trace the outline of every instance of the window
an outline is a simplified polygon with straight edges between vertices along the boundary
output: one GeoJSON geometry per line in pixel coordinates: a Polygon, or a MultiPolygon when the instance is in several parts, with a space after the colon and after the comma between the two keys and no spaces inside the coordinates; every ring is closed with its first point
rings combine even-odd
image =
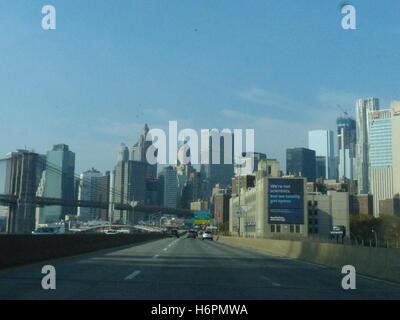
{"type": "Polygon", "coordinates": [[[282,226],[278,225],[276,227],[276,232],[279,233],[281,232],[281,227],[282,226]]]}
{"type": "Polygon", "coordinates": [[[295,229],[296,227],[296,233],[300,233],[300,225],[296,225],[295,229]]]}
{"type": "Polygon", "coordinates": [[[271,225],[270,228],[271,226],[271,232],[275,232],[275,225],[271,225]]]}
{"type": "Polygon", "coordinates": [[[294,233],[294,225],[290,225],[290,233],[294,233]]]}
{"type": "Polygon", "coordinates": [[[309,224],[313,224],[313,219],[311,218],[309,218],[308,221],[309,224]]]}

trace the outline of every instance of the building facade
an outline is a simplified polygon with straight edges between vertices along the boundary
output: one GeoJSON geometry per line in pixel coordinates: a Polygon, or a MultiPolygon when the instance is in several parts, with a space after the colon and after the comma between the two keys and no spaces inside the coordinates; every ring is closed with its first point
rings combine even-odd
{"type": "Polygon", "coordinates": [[[230,185],[234,172],[234,139],[232,133],[217,133],[212,131],[209,137],[208,150],[202,150],[202,152],[207,152],[208,156],[208,164],[201,164],[201,172],[204,178],[208,180],[211,188],[218,184],[225,186],[230,185]]]}
{"type": "Polygon", "coordinates": [[[328,179],[332,179],[336,178],[335,173],[336,171],[334,167],[334,136],[332,131],[328,130],[312,130],[314,131],[309,131],[308,136],[308,149],[315,151],[316,155],[319,159],[319,162],[321,162],[323,157],[325,163],[325,172],[322,178],[328,179]]]}
{"type": "Polygon", "coordinates": [[[178,200],[178,185],[177,174],[176,169],[170,166],[163,169],[159,175],[160,193],[161,202],[162,206],[170,208],[177,208],[178,200]]]}
{"type": "Polygon", "coordinates": [[[308,233],[307,204],[305,194],[306,186],[306,179],[302,178],[273,178],[267,177],[262,174],[258,174],[254,188],[241,191],[240,196],[232,194],[230,201],[229,217],[229,231],[234,235],[238,235],[246,237],[251,237],[272,238],[282,236],[306,237],[308,233]],[[244,207],[241,217],[237,217],[237,207],[244,207]],[[285,201],[290,201],[288,205],[284,204],[285,201]]]}
{"type": "Polygon", "coordinates": [[[391,110],[383,110],[379,111],[373,111],[368,113],[368,139],[369,143],[368,156],[369,162],[368,166],[369,172],[369,193],[373,194],[374,210],[375,217],[379,215],[379,201],[386,199],[392,198],[394,193],[393,183],[392,138],[392,114],[391,110]]]}
{"type": "MultiPolygon", "coordinates": [[[[52,150],[47,152],[46,157],[46,168],[42,175],[41,181],[36,195],[43,197],[67,200],[76,200],[75,187],[75,153],[69,150],[68,146],[64,144],[54,145],[52,150]]],[[[64,206],[45,206],[45,207],[37,209],[37,224],[47,224],[57,222],[64,219],[65,215],[76,215],[76,208],[64,206]]]]}
{"type": "Polygon", "coordinates": [[[400,101],[394,101],[391,103],[392,123],[392,157],[393,179],[393,191],[395,195],[400,194],[400,101]]]}
{"type": "MultiPolygon", "coordinates": [[[[91,201],[100,201],[100,178],[103,175],[97,170],[93,168],[80,174],[78,196],[78,200],[91,201]]],[[[81,220],[86,221],[97,219],[100,217],[100,209],[96,208],[80,207],[78,209],[78,216],[81,220]]]]}
{"type": "Polygon", "coordinates": [[[304,148],[293,148],[291,149],[287,149],[286,154],[286,169],[287,175],[292,175],[300,177],[305,177],[311,182],[315,181],[316,177],[316,151],[304,148]]]}
{"type": "Polygon", "coordinates": [[[338,152],[338,178],[346,178],[352,180],[356,179],[356,121],[349,117],[339,117],[336,122],[337,124],[337,130],[338,152]]]}
{"type": "Polygon", "coordinates": [[[368,129],[368,113],[379,110],[379,99],[375,98],[368,98],[366,99],[359,99],[356,103],[356,136],[357,140],[356,149],[356,162],[358,186],[358,190],[359,194],[368,194],[369,190],[369,152],[368,129]]]}

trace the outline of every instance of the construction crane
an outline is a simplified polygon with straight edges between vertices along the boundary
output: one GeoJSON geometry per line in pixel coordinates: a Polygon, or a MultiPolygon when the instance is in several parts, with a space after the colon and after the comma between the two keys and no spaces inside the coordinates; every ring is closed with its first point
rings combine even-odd
{"type": "Polygon", "coordinates": [[[337,104],[338,109],[340,109],[344,114],[344,115],[348,117],[349,115],[349,113],[345,110],[342,108],[340,104],[337,104]]]}

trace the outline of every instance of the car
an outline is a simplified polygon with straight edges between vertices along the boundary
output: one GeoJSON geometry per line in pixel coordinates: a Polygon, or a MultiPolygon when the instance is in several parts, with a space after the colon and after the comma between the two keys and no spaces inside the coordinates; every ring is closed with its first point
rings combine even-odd
{"type": "Polygon", "coordinates": [[[177,236],[175,237],[179,238],[179,234],[178,230],[174,229],[171,230],[171,235],[173,236],[177,236]]]}
{"type": "Polygon", "coordinates": [[[197,232],[193,230],[192,230],[188,232],[188,234],[187,238],[197,238],[197,232]]]}
{"type": "Polygon", "coordinates": [[[213,234],[209,231],[204,231],[202,235],[202,240],[213,240],[213,234]]]}
{"type": "Polygon", "coordinates": [[[110,229],[106,231],[105,230],[105,234],[110,235],[119,234],[119,231],[111,229],[110,229]]]}

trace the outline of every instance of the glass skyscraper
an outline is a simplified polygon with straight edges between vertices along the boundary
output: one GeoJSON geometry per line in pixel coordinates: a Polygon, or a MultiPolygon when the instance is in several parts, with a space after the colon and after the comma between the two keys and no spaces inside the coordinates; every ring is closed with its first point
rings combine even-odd
{"type": "Polygon", "coordinates": [[[338,178],[346,178],[351,180],[355,179],[356,173],[356,122],[353,118],[349,117],[339,117],[336,122],[337,126],[338,152],[338,178]]]}
{"type": "Polygon", "coordinates": [[[374,215],[377,216],[380,214],[379,201],[393,198],[393,191],[392,142],[392,115],[391,110],[384,110],[380,111],[368,112],[368,119],[369,163],[369,193],[373,194],[374,211],[374,215]]]}
{"type": "Polygon", "coordinates": [[[368,130],[368,119],[367,117],[369,112],[375,111],[379,111],[379,99],[375,98],[368,98],[366,99],[359,99],[356,103],[356,134],[357,138],[356,153],[356,163],[358,186],[358,190],[359,194],[368,194],[369,190],[369,161],[368,157],[369,153],[368,130]]]}
{"type": "Polygon", "coordinates": [[[293,148],[291,149],[287,149],[286,154],[286,171],[288,175],[292,175],[302,177],[306,177],[310,182],[314,182],[316,178],[316,151],[304,148],[293,148]]]}
{"type": "MultiPolygon", "coordinates": [[[[75,200],[75,181],[74,177],[75,171],[75,153],[71,152],[66,144],[57,144],[59,145],[54,145],[52,150],[47,152],[46,157],[46,168],[42,175],[41,181],[36,195],[44,197],[67,200],[75,200]]],[[[38,208],[37,221],[40,224],[44,224],[57,222],[64,218],[68,214],[76,214],[76,208],[63,206],[46,206],[42,208],[38,208]]]]}
{"type": "Polygon", "coordinates": [[[315,151],[318,158],[321,162],[321,157],[324,157],[325,167],[325,172],[323,176],[326,179],[332,179],[336,178],[336,170],[334,167],[334,136],[332,131],[328,130],[312,130],[314,131],[309,131],[308,136],[308,148],[315,151]]]}

